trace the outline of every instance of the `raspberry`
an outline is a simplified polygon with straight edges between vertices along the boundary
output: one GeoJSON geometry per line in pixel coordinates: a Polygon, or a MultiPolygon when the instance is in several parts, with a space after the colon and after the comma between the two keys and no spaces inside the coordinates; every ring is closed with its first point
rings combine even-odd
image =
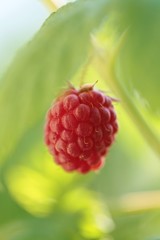
{"type": "Polygon", "coordinates": [[[118,130],[118,126],[116,114],[112,102],[116,100],[106,96],[100,91],[93,89],[93,86],[84,86],[78,90],[72,87],[67,90],[59,97],[55,101],[47,114],[45,130],[45,142],[48,147],[49,151],[53,156],[56,163],[62,167],[65,171],[70,172],[75,170],[83,174],[91,171],[95,171],[101,168],[104,164],[105,156],[108,152],[115,139],[115,135],[118,130]]]}

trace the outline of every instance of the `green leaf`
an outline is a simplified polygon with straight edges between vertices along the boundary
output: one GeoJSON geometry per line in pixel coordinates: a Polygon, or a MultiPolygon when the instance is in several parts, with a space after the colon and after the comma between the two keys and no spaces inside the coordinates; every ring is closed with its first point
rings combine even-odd
{"type": "Polygon", "coordinates": [[[116,227],[112,234],[113,238],[120,240],[127,239],[133,240],[137,240],[146,239],[144,240],[154,239],[154,236],[159,236],[160,231],[159,229],[160,219],[159,221],[160,211],[158,210],[145,212],[144,213],[130,214],[123,213],[118,216],[113,216],[114,221],[116,225],[116,227]]]}
{"type": "Polygon", "coordinates": [[[117,13],[115,22],[119,24],[119,28],[121,33],[127,29],[127,33],[123,45],[120,50],[118,58],[118,71],[120,82],[124,84],[128,91],[134,97],[140,96],[142,102],[151,112],[156,114],[160,114],[160,100],[156,97],[159,96],[160,82],[160,70],[159,66],[160,58],[160,34],[159,30],[160,26],[160,1],[147,1],[137,0],[135,1],[122,1],[123,4],[119,4],[117,8],[119,15],[117,13]]]}
{"type": "MultiPolygon", "coordinates": [[[[86,1],[82,0],[71,4],[69,4],[51,15],[34,38],[16,57],[1,82],[0,95],[0,102],[1,114],[0,123],[1,127],[0,140],[0,158],[3,163],[7,158],[7,161],[12,162],[12,152],[14,151],[18,154],[21,143],[24,149],[31,142],[42,141],[43,125],[45,114],[51,102],[63,86],[64,88],[66,81],[70,81],[85,60],[88,54],[90,46],[90,35],[100,24],[106,16],[108,2],[104,0],[97,1],[89,0],[86,1]],[[36,127],[41,125],[37,133],[36,127]]],[[[21,160],[23,160],[23,153],[22,155],[21,160]]],[[[15,159],[17,158],[15,154],[15,159]]]]}
{"type": "Polygon", "coordinates": [[[0,213],[1,211],[0,220],[0,225],[4,225],[10,222],[19,220],[19,218],[21,219],[28,218],[29,216],[29,214],[22,208],[17,204],[15,200],[11,197],[9,193],[3,189],[4,190],[0,192],[0,213]]]}
{"type": "MultiPolygon", "coordinates": [[[[5,187],[4,191],[7,192],[7,198],[1,198],[2,202],[0,209],[1,215],[0,230],[2,238],[15,240],[22,239],[26,240],[37,239],[53,239],[53,234],[55,239],[85,239],[80,237],[81,231],[79,225],[81,221],[81,215],[86,211],[82,210],[76,214],[60,210],[61,206],[56,208],[56,212],[52,213],[52,208],[54,204],[54,198],[59,199],[57,203],[60,203],[60,197],[71,188],[67,179],[72,179],[72,176],[65,177],[57,170],[57,174],[51,173],[46,166],[43,168],[41,163],[46,161],[49,162],[52,160],[40,155],[44,152],[43,139],[43,129],[45,114],[50,105],[53,98],[57,96],[68,80],[71,80],[87,59],[90,49],[90,36],[100,25],[106,15],[108,2],[104,0],[96,1],[89,0],[87,1],[82,0],[64,7],[51,15],[30,43],[20,51],[1,81],[0,96],[0,102],[1,114],[0,123],[1,127],[0,136],[0,157],[1,165],[0,172],[2,181],[5,187]],[[33,216],[38,212],[48,214],[44,217],[33,216]],[[39,167],[39,172],[34,170],[33,164],[39,167]],[[31,165],[31,171],[21,171],[22,168],[29,169],[31,165]],[[51,178],[48,174],[57,177],[57,181],[51,178]],[[37,186],[40,180],[44,187],[42,187],[42,184],[37,186]],[[20,170],[19,175],[16,170],[20,170]],[[26,174],[24,179],[22,174],[26,174]],[[19,220],[23,226],[19,225],[19,220]],[[20,227],[22,231],[18,231],[20,227]],[[46,182],[45,177],[48,179],[46,182]]],[[[50,169],[53,169],[51,164],[50,169]]]]}
{"type": "Polygon", "coordinates": [[[102,34],[106,44],[101,44],[99,34],[97,39],[94,43],[96,57],[98,56],[99,60],[95,62],[95,66],[103,79],[105,79],[109,87],[114,91],[121,101],[124,108],[130,116],[145,139],[158,156],[160,155],[160,143],[159,132],[156,121],[159,123],[159,109],[160,102],[158,97],[160,84],[159,86],[160,69],[158,65],[160,54],[156,49],[160,41],[157,39],[159,35],[156,30],[153,40],[151,36],[147,36],[148,32],[156,28],[159,23],[158,19],[160,11],[160,4],[156,4],[156,2],[147,1],[147,3],[143,1],[138,2],[130,1],[122,1],[120,5],[116,0],[115,5],[112,10],[117,10],[110,13],[110,18],[109,25],[105,23],[103,27],[104,28],[108,27],[108,31],[106,31],[106,35],[102,34]],[[110,39],[112,48],[107,47],[110,39]],[[153,115],[149,118],[148,108],[153,115]],[[151,18],[154,13],[157,14],[157,18],[151,18]],[[146,66],[146,61],[149,61],[150,68],[146,66]],[[146,20],[146,25],[144,24],[144,20],[146,20]]]}

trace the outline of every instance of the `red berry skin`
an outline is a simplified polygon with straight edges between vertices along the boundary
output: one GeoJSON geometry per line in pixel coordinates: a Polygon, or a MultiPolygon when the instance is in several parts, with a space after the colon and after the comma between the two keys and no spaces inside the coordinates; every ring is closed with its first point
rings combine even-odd
{"type": "Polygon", "coordinates": [[[108,96],[105,96],[104,93],[98,90],[94,90],[90,85],[89,87],[83,87],[78,90],[73,88],[70,88],[63,92],[61,96],[57,98],[49,110],[46,117],[45,132],[45,142],[51,155],[53,156],[55,162],[62,167],[65,171],[70,172],[76,171],[82,174],[85,174],[91,171],[96,171],[103,167],[105,161],[105,157],[114,141],[118,130],[117,116],[112,103],[114,100],[108,96]]]}

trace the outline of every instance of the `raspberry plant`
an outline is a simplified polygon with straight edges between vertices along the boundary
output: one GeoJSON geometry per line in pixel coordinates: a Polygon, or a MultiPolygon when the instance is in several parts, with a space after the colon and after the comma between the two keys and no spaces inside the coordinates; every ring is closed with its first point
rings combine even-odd
{"type": "MultiPolygon", "coordinates": [[[[53,14],[48,13],[48,18],[29,43],[18,53],[5,73],[1,72],[0,87],[0,203],[0,239],[33,240],[73,239],[77,240],[81,239],[148,240],[159,239],[160,234],[159,205],[159,192],[160,172],[159,161],[160,149],[159,108],[160,70],[159,66],[160,58],[160,1],[148,0],[78,0],[59,9],[53,14]],[[88,174],[84,176],[77,174],[68,174],[55,164],[54,167],[45,145],[43,137],[44,117],[52,99],[56,99],[48,113],[45,132],[47,145],[56,162],[66,169],[80,172],[95,171],[102,166],[102,162],[108,161],[98,174],[88,174]],[[84,83],[89,81],[94,82],[98,79],[97,90],[87,88],[66,90],[57,98],[58,92],[65,87],[69,79],[75,86],[79,86],[82,73],[89,58],[88,72],[84,76],[84,83]],[[116,143],[112,149],[106,145],[106,139],[110,138],[109,145],[114,140],[117,128],[115,109],[122,129],[116,137],[116,143]],[[86,95],[91,97],[93,92],[99,94],[101,104],[97,105],[99,97],[86,103],[81,102],[80,95],[86,95]],[[104,92],[121,100],[120,104],[115,105],[113,99],[108,96],[104,97],[104,92]],[[58,105],[63,102],[62,114],[58,115],[58,105]],[[112,134],[108,133],[108,125],[113,129],[112,134]],[[105,105],[105,98],[109,99],[110,105],[105,105]],[[86,123],[91,127],[83,130],[86,123]],[[66,101],[72,94],[72,101],[66,101]],[[104,108],[108,115],[101,113],[104,108]],[[140,193],[146,189],[151,192],[140,193]],[[93,122],[93,115],[98,119],[93,122]],[[74,156],[78,153],[81,158],[74,156]]],[[[15,41],[18,43],[24,33],[31,30],[37,20],[40,27],[41,23],[37,18],[39,8],[33,11],[24,8],[22,18],[19,10],[11,17],[12,10],[6,19],[2,18],[0,30],[6,30],[9,23],[14,25],[11,32],[15,32],[15,36],[5,39],[6,49],[0,48],[1,67],[5,61],[4,55],[11,51],[15,41]],[[20,38],[17,34],[15,20],[21,24],[26,16],[27,25],[32,17],[32,24],[28,26],[22,24],[19,30],[20,38]]],[[[11,4],[12,1],[0,1],[0,9],[3,2],[11,4]]],[[[50,7],[53,0],[45,0],[50,7]]],[[[6,36],[4,31],[0,40],[6,36]]],[[[31,4],[37,1],[25,1],[31,4]]],[[[33,31],[38,31],[36,26],[33,31]]]]}

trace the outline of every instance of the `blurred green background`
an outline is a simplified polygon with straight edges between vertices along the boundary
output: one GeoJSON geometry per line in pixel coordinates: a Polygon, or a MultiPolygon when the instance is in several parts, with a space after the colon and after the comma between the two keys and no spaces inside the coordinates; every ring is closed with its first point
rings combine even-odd
{"type": "Polygon", "coordinates": [[[136,240],[160,240],[160,234],[160,94],[160,2],[155,0],[78,0],[63,6],[62,5],[70,1],[7,0],[0,2],[0,142],[0,240],[136,240]],[[82,83],[94,83],[98,79],[98,83],[96,87],[104,91],[109,95],[121,99],[115,106],[118,117],[120,129],[115,142],[106,158],[106,164],[100,172],[92,173],[82,176],[76,173],[66,173],[54,164],[43,142],[43,134],[45,115],[53,100],[67,85],[68,80],[77,87],[82,83]]]}

